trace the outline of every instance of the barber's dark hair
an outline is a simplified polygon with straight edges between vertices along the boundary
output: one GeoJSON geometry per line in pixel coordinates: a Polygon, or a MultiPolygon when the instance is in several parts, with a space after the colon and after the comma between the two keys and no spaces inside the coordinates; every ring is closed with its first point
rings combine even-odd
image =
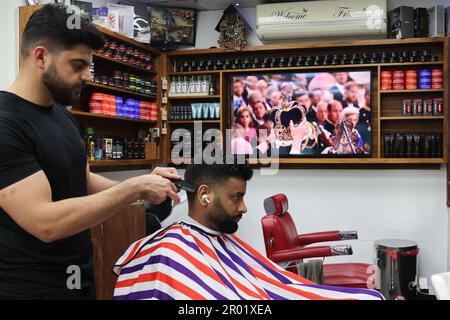
{"type": "Polygon", "coordinates": [[[78,44],[84,44],[95,50],[102,48],[105,44],[105,39],[103,36],[90,21],[87,17],[80,15],[80,25],[72,29],[68,29],[68,23],[75,13],[68,10],[68,7],[60,4],[47,4],[33,13],[25,27],[22,38],[22,45],[21,52],[23,57],[27,56],[33,46],[40,44],[45,45],[50,51],[55,52],[62,50],[69,50],[74,46],[78,44]]]}
{"type": "MultiPolygon", "coordinates": [[[[228,154],[224,156],[222,163],[207,164],[203,162],[199,164],[193,159],[186,169],[184,177],[185,180],[194,184],[198,187],[203,184],[216,185],[226,182],[231,177],[249,181],[253,175],[253,171],[249,164],[240,162],[237,156],[233,156],[228,154]]],[[[195,193],[191,193],[187,192],[187,197],[190,204],[194,201],[195,193]]]]}

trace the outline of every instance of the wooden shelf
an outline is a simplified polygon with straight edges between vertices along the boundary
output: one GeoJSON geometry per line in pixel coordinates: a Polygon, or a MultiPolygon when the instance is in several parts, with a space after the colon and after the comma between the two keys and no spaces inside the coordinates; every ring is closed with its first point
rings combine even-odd
{"type": "Polygon", "coordinates": [[[190,124],[197,123],[214,124],[220,124],[220,120],[181,120],[177,121],[168,121],[169,124],[190,124]]]}
{"type": "Polygon", "coordinates": [[[93,55],[95,58],[114,63],[121,65],[143,72],[153,75],[157,73],[153,70],[146,69],[138,66],[134,65],[115,59],[107,57],[97,53],[93,53],[93,55]]]}
{"type": "Polygon", "coordinates": [[[161,51],[148,45],[146,45],[142,43],[128,37],[116,32],[114,32],[106,28],[96,25],[96,27],[99,31],[108,36],[114,38],[118,40],[139,48],[155,55],[160,55],[161,51]]]}
{"type": "Polygon", "coordinates": [[[444,92],[444,89],[442,88],[438,89],[425,89],[407,90],[380,90],[380,93],[383,94],[387,94],[404,93],[418,93],[437,92],[444,92]]]}
{"type": "Polygon", "coordinates": [[[220,72],[226,71],[224,70],[210,70],[208,71],[197,71],[179,72],[172,72],[168,73],[168,76],[172,76],[189,75],[198,75],[207,74],[205,75],[212,74],[210,75],[216,74],[220,74],[220,72]]]}
{"type": "Polygon", "coordinates": [[[108,115],[98,114],[87,112],[78,111],[72,110],[71,113],[77,116],[89,117],[103,119],[119,120],[121,121],[134,122],[150,124],[156,124],[157,122],[158,121],[153,121],[138,119],[134,119],[121,117],[108,115]]]}
{"type": "Polygon", "coordinates": [[[268,72],[277,71],[283,71],[287,70],[291,71],[300,70],[323,69],[339,69],[343,68],[347,69],[368,68],[372,68],[394,66],[405,66],[428,65],[436,65],[443,64],[443,61],[438,61],[436,62],[417,62],[407,63],[409,62],[401,63],[384,63],[362,64],[333,65],[321,66],[300,66],[288,67],[266,68],[235,69],[216,70],[206,71],[173,72],[167,74],[170,76],[181,76],[185,75],[208,74],[220,74],[221,72],[225,73],[244,72],[253,72],[270,71],[268,72]]]}
{"type": "Polygon", "coordinates": [[[210,95],[208,96],[176,96],[168,97],[168,99],[173,100],[178,100],[195,99],[220,99],[220,95],[210,95]]]}
{"type": "Polygon", "coordinates": [[[380,117],[380,120],[385,121],[404,120],[408,121],[409,120],[442,120],[445,118],[442,116],[400,116],[396,117],[380,117]]]}
{"type": "Polygon", "coordinates": [[[219,48],[184,50],[179,50],[167,53],[167,56],[174,57],[208,55],[226,56],[233,53],[237,53],[243,55],[250,53],[258,53],[262,52],[271,54],[282,51],[284,52],[289,51],[296,52],[302,49],[321,49],[338,48],[343,48],[374,47],[370,49],[378,52],[380,46],[384,51],[386,46],[406,46],[428,44],[443,44],[447,37],[426,37],[424,38],[391,39],[358,40],[355,40],[330,42],[326,41],[320,42],[304,42],[292,44],[277,44],[258,46],[248,46],[237,52],[231,52],[223,48],[219,48]]]}
{"type": "Polygon", "coordinates": [[[89,165],[91,168],[94,167],[103,167],[134,166],[142,166],[151,165],[151,164],[160,162],[159,158],[154,160],[142,159],[129,159],[127,160],[101,160],[89,161],[89,165]]]}
{"type": "MultiPolygon", "coordinates": [[[[281,158],[279,159],[273,159],[271,163],[288,164],[340,164],[344,165],[349,164],[440,164],[445,163],[445,159],[441,158],[281,158]]],[[[260,164],[259,160],[250,158],[249,161],[250,164],[260,164]]]]}
{"type": "Polygon", "coordinates": [[[434,65],[440,65],[444,64],[444,61],[431,61],[427,62],[412,62],[394,63],[381,63],[380,65],[381,67],[388,66],[415,66],[434,65]]]}
{"type": "MultiPolygon", "coordinates": [[[[343,68],[348,69],[375,68],[377,68],[378,64],[359,64],[357,65],[352,65],[318,66],[291,67],[264,68],[240,69],[228,69],[215,72],[218,73],[243,73],[266,72],[277,72],[286,71],[293,72],[303,70],[307,70],[328,69],[326,70],[341,69],[343,68]]],[[[193,75],[198,74],[198,70],[197,72],[178,72],[169,74],[175,76],[188,75],[193,75]]],[[[205,71],[206,74],[211,73],[210,71],[205,71]]]]}
{"type": "Polygon", "coordinates": [[[145,94],[132,91],[114,87],[96,83],[92,82],[89,82],[85,85],[88,87],[101,89],[110,91],[114,92],[118,92],[126,94],[145,98],[145,99],[149,99],[153,101],[156,100],[156,96],[152,95],[145,94]]]}

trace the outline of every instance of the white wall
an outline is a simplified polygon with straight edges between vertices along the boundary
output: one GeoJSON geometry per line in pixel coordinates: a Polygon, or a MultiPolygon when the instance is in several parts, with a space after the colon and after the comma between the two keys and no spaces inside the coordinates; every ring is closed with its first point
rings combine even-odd
{"type": "MultiPolygon", "coordinates": [[[[450,256],[448,252],[450,241],[448,211],[446,204],[446,172],[443,166],[440,170],[406,171],[394,170],[282,170],[277,176],[261,177],[257,171],[249,184],[246,198],[248,213],[241,222],[238,234],[252,246],[264,253],[260,219],[264,213],[262,203],[265,197],[276,193],[285,192],[291,200],[290,210],[301,232],[312,232],[331,229],[358,230],[360,239],[351,243],[354,249],[354,256],[334,258],[326,261],[358,261],[373,262],[373,241],[382,238],[404,238],[418,241],[421,247],[420,260],[420,275],[428,277],[434,273],[448,270],[450,265],[450,256]]],[[[5,89],[14,78],[17,71],[18,50],[17,39],[18,27],[17,6],[24,3],[18,0],[0,1],[0,38],[8,47],[0,52],[0,58],[3,62],[0,67],[0,89],[5,89]]],[[[213,30],[222,12],[200,12],[197,39],[197,48],[206,48],[216,45],[217,33],[213,30]]],[[[144,170],[106,173],[103,175],[120,180],[148,172],[144,170]]],[[[390,8],[400,5],[424,5],[423,1],[391,1],[390,8]]],[[[187,211],[186,203],[175,208],[172,219],[181,218],[187,211]]],[[[255,25],[254,8],[243,9],[251,25],[255,25]]],[[[249,45],[260,44],[253,32],[248,37],[249,45]]],[[[438,3],[450,5],[449,0],[442,0],[438,3]]]]}
{"type": "Polygon", "coordinates": [[[0,1],[0,39],[5,49],[0,50],[0,61],[2,61],[1,65],[0,74],[2,75],[0,78],[0,90],[4,90],[6,88],[12,83],[18,71],[18,6],[23,5],[25,1],[21,0],[9,0],[5,1],[0,1]]]}

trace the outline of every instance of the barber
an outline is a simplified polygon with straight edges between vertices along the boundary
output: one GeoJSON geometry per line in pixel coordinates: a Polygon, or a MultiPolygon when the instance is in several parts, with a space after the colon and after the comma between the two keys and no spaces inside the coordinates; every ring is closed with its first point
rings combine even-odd
{"type": "Polygon", "coordinates": [[[177,189],[168,179],[180,179],[174,168],[157,168],[150,174],[134,177],[119,183],[90,172],[79,128],[75,120],[63,106],[75,104],[79,99],[83,85],[92,78],[89,69],[91,64],[93,51],[103,47],[105,42],[101,33],[85,18],[81,18],[80,28],[71,30],[67,26],[70,15],[64,6],[49,4],[33,13],[23,32],[22,49],[23,64],[15,81],[6,91],[0,91],[0,299],[94,299],[93,262],[90,229],[117,214],[139,199],[158,204],[168,197],[178,203],[177,189]],[[80,288],[71,288],[67,282],[71,270],[81,270],[80,288]]]}

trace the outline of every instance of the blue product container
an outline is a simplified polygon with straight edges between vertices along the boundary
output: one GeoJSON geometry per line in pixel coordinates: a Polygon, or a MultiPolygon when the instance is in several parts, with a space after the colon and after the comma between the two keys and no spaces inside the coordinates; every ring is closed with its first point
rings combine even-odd
{"type": "Polygon", "coordinates": [[[140,101],[138,100],[136,100],[136,119],[140,119],[141,118],[140,115],[140,101]]]}
{"type": "Polygon", "coordinates": [[[430,83],[426,84],[427,83],[421,83],[423,84],[419,84],[418,87],[420,89],[429,89],[431,88],[431,84],[430,83]]]}
{"type": "Polygon", "coordinates": [[[430,69],[422,69],[420,70],[419,71],[419,77],[422,76],[427,76],[431,77],[431,73],[432,74],[430,69]]]}

